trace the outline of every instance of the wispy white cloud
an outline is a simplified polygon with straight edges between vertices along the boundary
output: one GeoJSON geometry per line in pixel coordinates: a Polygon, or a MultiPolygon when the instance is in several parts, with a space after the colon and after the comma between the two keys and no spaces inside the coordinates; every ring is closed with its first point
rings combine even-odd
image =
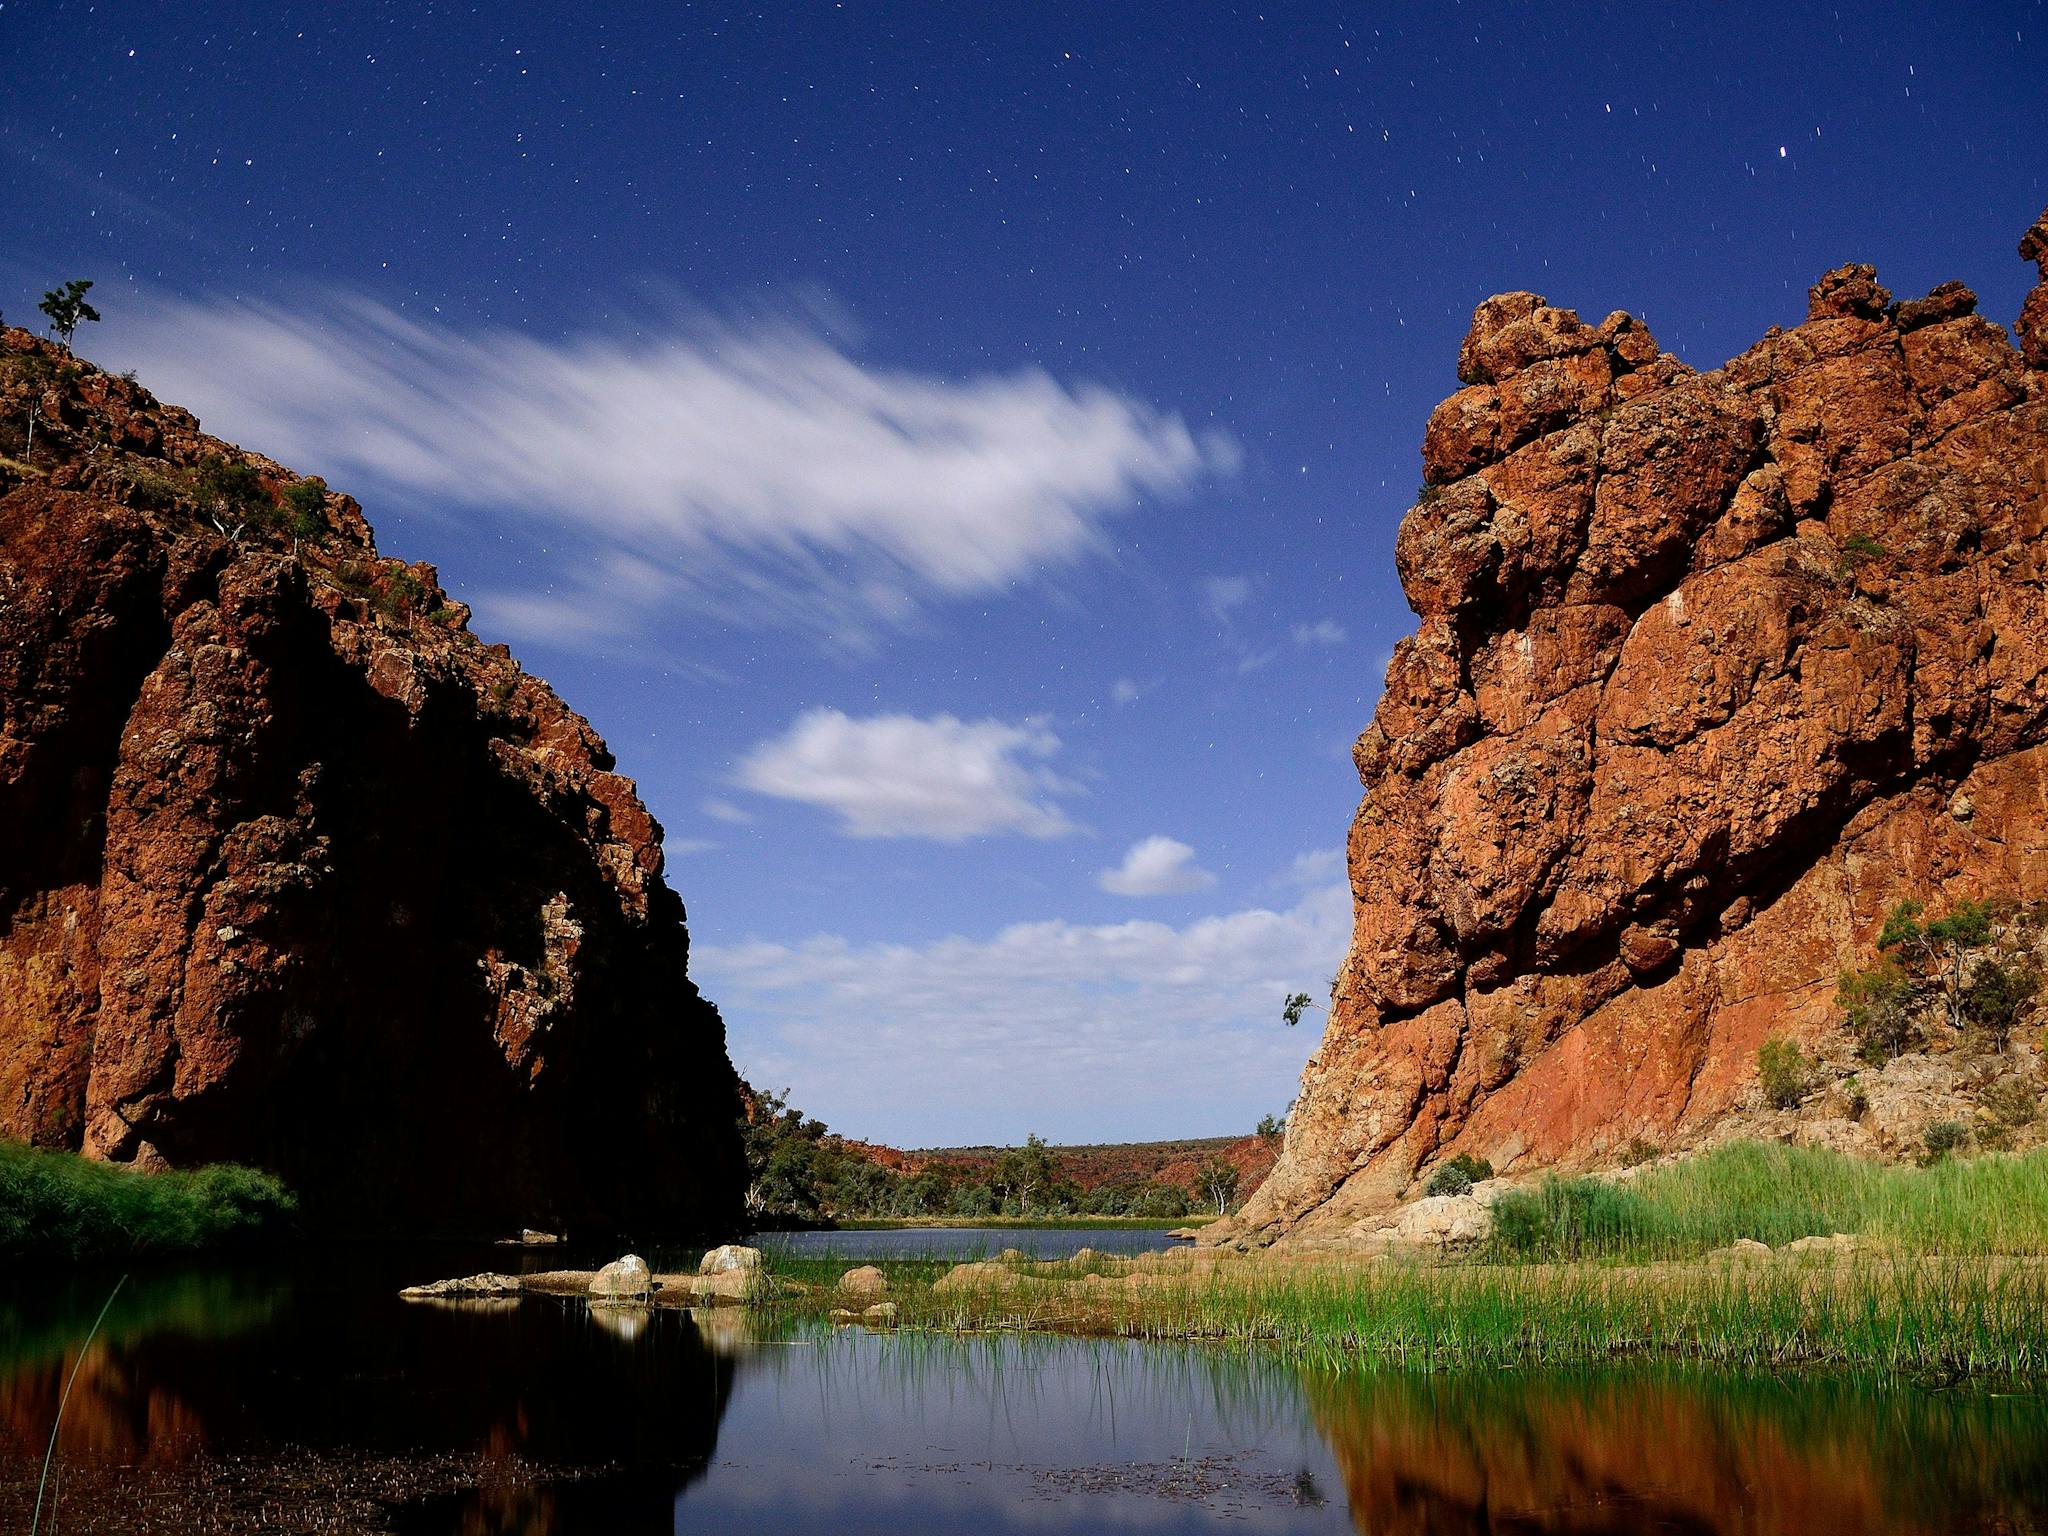
{"type": "Polygon", "coordinates": [[[1236,610],[1244,606],[1252,595],[1252,585],[1249,578],[1241,575],[1211,577],[1205,581],[1203,591],[1204,605],[1211,618],[1217,622],[1227,624],[1236,610]]]}
{"type": "Polygon", "coordinates": [[[1146,691],[1145,686],[1132,679],[1119,677],[1112,685],[1111,696],[1114,702],[1119,705],[1127,705],[1136,701],[1146,691]]]}
{"type": "Polygon", "coordinates": [[[1348,639],[1348,632],[1344,626],[1329,618],[1322,618],[1311,624],[1297,624],[1291,632],[1296,645],[1305,647],[1313,645],[1334,646],[1344,644],[1348,639]]]}
{"type": "Polygon", "coordinates": [[[931,598],[1000,589],[1105,548],[1104,524],[1150,495],[1177,493],[1236,462],[1223,436],[1198,439],[1179,418],[1096,383],[1062,383],[1036,367],[960,379],[880,366],[854,356],[807,321],[717,324],[678,315],[633,333],[542,341],[519,333],[425,324],[366,299],[328,296],[295,305],[159,300],[121,333],[119,351],[161,396],[193,406],[213,427],[354,489],[386,488],[444,505],[524,517],[547,533],[549,575],[539,588],[478,595],[481,615],[502,627],[573,642],[632,627],[671,601],[747,622],[784,622],[834,630],[904,624],[931,598]]]}
{"type": "Polygon", "coordinates": [[[710,797],[702,801],[700,807],[703,814],[716,820],[734,824],[744,824],[752,822],[754,818],[752,814],[723,797],[710,797]]]}
{"type": "Polygon", "coordinates": [[[1171,838],[1155,834],[1132,844],[1119,866],[1099,872],[1097,883],[1101,889],[1114,894],[1137,897],[1187,893],[1210,888],[1216,884],[1216,875],[1198,866],[1192,846],[1171,838]]]}
{"type": "Polygon", "coordinates": [[[1177,926],[1145,921],[1089,926],[1058,920],[1015,924],[988,938],[950,937],[923,944],[862,944],[827,934],[794,944],[761,942],[693,947],[692,969],[732,1022],[735,1059],[752,1080],[791,1085],[797,1102],[841,1129],[916,1144],[1019,1140],[1027,1130],[1098,1140],[1106,1125],[1132,1137],[1225,1133],[1285,1104],[1313,1039],[1280,1025],[1280,1002],[1290,990],[1317,990],[1338,966],[1350,934],[1350,898],[1342,885],[1305,892],[1288,910],[1246,909],[1177,926]]]}
{"type": "Polygon", "coordinates": [[[804,711],[783,734],[759,744],[740,761],[735,782],[755,792],[819,806],[839,814],[844,834],[857,837],[912,837],[951,842],[997,833],[1018,833],[1037,838],[1058,837],[1077,830],[1053,798],[1076,790],[1047,765],[1060,749],[1060,739],[1041,722],[963,721],[948,714],[927,718],[896,714],[855,719],[833,708],[804,711]]]}

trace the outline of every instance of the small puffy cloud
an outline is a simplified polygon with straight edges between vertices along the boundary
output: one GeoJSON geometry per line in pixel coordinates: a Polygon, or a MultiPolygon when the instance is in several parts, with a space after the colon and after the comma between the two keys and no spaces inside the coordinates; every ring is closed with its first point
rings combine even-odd
{"type": "Polygon", "coordinates": [[[1176,494],[1236,466],[1236,452],[1221,435],[1196,436],[1180,418],[1099,383],[1059,381],[1037,367],[958,378],[879,365],[856,356],[809,319],[720,323],[676,312],[638,327],[548,340],[509,330],[424,322],[362,297],[315,293],[290,306],[160,297],[121,326],[115,349],[164,397],[193,407],[215,428],[362,493],[370,486],[528,526],[548,557],[530,588],[476,594],[480,617],[509,629],[568,643],[602,643],[674,604],[730,622],[795,625],[833,634],[910,624],[927,599],[1000,590],[1109,548],[1106,525],[1150,496],[1176,494]]]}
{"type": "Polygon", "coordinates": [[[1250,579],[1243,576],[1210,577],[1204,584],[1204,604],[1211,618],[1220,623],[1227,623],[1234,612],[1249,601],[1252,590],[1250,579]]]}
{"type": "Polygon", "coordinates": [[[840,815],[844,834],[856,837],[912,837],[951,842],[1003,832],[1050,839],[1077,830],[1052,799],[1075,788],[1046,765],[1060,751],[1060,739],[1040,722],[964,721],[947,714],[926,718],[895,714],[856,719],[832,708],[818,708],[802,713],[785,733],[755,746],[739,764],[735,781],[754,792],[818,806],[840,815]]]}
{"type": "Polygon", "coordinates": [[[1280,1024],[1281,1000],[1292,991],[1317,991],[1340,963],[1351,934],[1350,895],[1341,883],[1310,890],[1286,910],[1245,909],[1174,925],[1149,920],[1087,926],[1058,919],[1014,924],[989,936],[864,943],[829,934],[800,941],[693,945],[691,972],[727,1016],[735,1061],[751,1081],[790,1085],[796,1102],[838,1129],[912,1146],[1019,1141],[1031,1129],[1057,1140],[1137,1139],[1244,1131],[1290,1098],[1314,1034],[1280,1024]]]}
{"type": "Polygon", "coordinates": [[[715,820],[735,824],[744,824],[752,822],[754,818],[749,812],[723,798],[714,797],[703,800],[700,809],[705,815],[715,820]]]}
{"type": "Polygon", "coordinates": [[[1295,644],[1304,647],[1313,645],[1336,646],[1345,643],[1348,638],[1348,631],[1334,620],[1324,617],[1314,623],[1294,626],[1292,633],[1295,644]]]}
{"type": "Polygon", "coordinates": [[[1101,889],[1114,894],[1137,897],[1186,893],[1206,889],[1216,884],[1216,875],[1197,866],[1191,846],[1169,837],[1155,835],[1132,844],[1120,866],[1100,872],[1097,882],[1101,889]]]}
{"type": "Polygon", "coordinates": [[[1119,678],[1112,685],[1111,694],[1113,701],[1120,706],[1135,702],[1145,691],[1144,687],[1132,679],[1119,678]]]}
{"type": "Polygon", "coordinates": [[[1332,847],[1304,852],[1296,856],[1280,879],[1283,884],[1302,887],[1314,887],[1344,880],[1346,867],[1345,850],[1341,847],[1332,847]]]}

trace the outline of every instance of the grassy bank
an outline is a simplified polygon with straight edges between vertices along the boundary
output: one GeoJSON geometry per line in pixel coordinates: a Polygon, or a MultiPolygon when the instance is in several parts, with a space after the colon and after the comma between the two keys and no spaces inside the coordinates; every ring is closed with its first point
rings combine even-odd
{"type": "MultiPolygon", "coordinates": [[[[1507,1197],[1493,1241],[1464,1252],[1101,1255],[1066,1263],[883,1263],[899,1325],[955,1332],[1013,1328],[1268,1347],[1315,1363],[1480,1368],[1670,1359],[1741,1368],[1830,1367],[1939,1380],[1968,1376],[2037,1377],[2048,1372],[2048,1154],[1990,1157],[1919,1168],[1884,1167],[1809,1149],[1739,1143],[1649,1171],[1626,1183],[1558,1178],[1507,1197]],[[1708,1257],[1743,1237],[1774,1245],[1840,1232],[1860,1239],[1850,1252],[1708,1257]]],[[[777,1260],[776,1272],[807,1290],[778,1304],[801,1310],[835,1306],[833,1283],[847,1262],[777,1260]]]]}
{"type": "Polygon", "coordinates": [[[0,1260],[40,1257],[63,1261],[183,1253],[247,1242],[284,1229],[295,1211],[296,1201],[282,1183],[268,1174],[228,1164],[189,1171],[147,1174],[65,1153],[0,1142],[0,1260]]]}
{"type": "Polygon", "coordinates": [[[1649,1170],[1627,1183],[1593,1178],[1548,1179],[1535,1188],[1507,1193],[1494,1206],[1493,1256],[1503,1259],[1648,1259],[1696,1256],[1745,1238],[1777,1245],[1802,1237],[1846,1233],[1914,1253],[1956,1255],[2048,1255],[2048,1150],[1940,1161],[1928,1167],[1881,1165],[1822,1149],[1738,1141],[1649,1170]]]}

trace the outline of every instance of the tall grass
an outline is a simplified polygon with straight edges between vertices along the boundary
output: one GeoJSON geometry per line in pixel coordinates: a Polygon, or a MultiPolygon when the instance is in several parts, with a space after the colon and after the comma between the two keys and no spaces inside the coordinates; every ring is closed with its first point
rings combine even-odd
{"type": "MultiPolygon", "coordinates": [[[[1272,1348],[1293,1359],[1336,1367],[1371,1364],[1423,1370],[1547,1366],[1656,1359],[1755,1369],[1816,1366],[1926,1379],[2034,1375],[2048,1369],[2048,1270],[2037,1263],[1995,1258],[1865,1257],[1836,1265],[1766,1264],[1746,1266],[1400,1262],[1223,1265],[1215,1269],[1154,1268],[1132,1286],[1111,1276],[1091,1285],[1050,1265],[1016,1266],[1017,1276],[980,1287],[934,1291],[922,1275],[891,1275],[898,1326],[956,1333],[1027,1330],[1272,1348]]],[[[831,1294],[822,1290],[796,1307],[826,1305],[831,1294]]]]}
{"type": "MultiPolygon", "coordinates": [[[[1917,1377],[2018,1376],[2048,1372],[2048,1151],[1906,1168],[1880,1166],[1821,1150],[1737,1142],[1622,1182],[1557,1177],[1498,1201],[1492,1242],[1475,1255],[1369,1259],[1339,1254],[1163,1256],[981,1266],[968,1285],[932,1289],[942,1266],[886,1264],[900,1324],[954,1332],[1014,1328],[1268,1346],[1313,1362],[1433,1368],[1552,1365],[1646,1358],[1760,1369],[1809,1364],[1917,1377]],[[1841,1232],[1877,1241],[1825,1265],[1778,1257],[1754,1263],[1697,1262],[1702,1254],[1746,1237],[1774,1244],[1841,1232]]],[[[821,1264],[787,1271],[827,1305],[832,1274],[821,1264]]]]}
{"type": "Polygon", "coordinates": [[[1494,1203],[1493,1255],[1502,1259],[1687,1257],[1746,1238],[1776,1245],[1802,1237],[1845,1233],[1880,1240],[1924,1255],[2048,1254],[2048,1151],[1941,1161],[1924,1168],[1880,1165],[1827,1150],[1737,1141],[1646,1172],[1628,1183],[1589,1178],[1549,1178],[1533,1189],[1510,1191],[1494,1203]]]}
{"type": "Polygon", "coordinates": [[[288,1224],[297,1207],[294,1197],[275,1176],[226,1163],[186,1172],[144,1173],[67,1154],[0,1141],[0,1260],[41,1256],[65,1261],[178,1253],[231,1245],[276,1232],[288,1224]]]}

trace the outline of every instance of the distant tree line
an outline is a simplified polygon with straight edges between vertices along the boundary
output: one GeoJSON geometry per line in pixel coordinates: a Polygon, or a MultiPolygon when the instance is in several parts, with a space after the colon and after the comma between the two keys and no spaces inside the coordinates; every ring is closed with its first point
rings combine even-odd
{"type": "Polygon", "coordinates": [[[1198,1207],[1226,1211],[1238,1192],[1238,1172],[1225,1158],[1210,1158],[1195,1174],[1194,1187],[1135,1175],[1103,1182],[1087,1189],[1063,1173],[1051,1148],[1035,1133],[986,1164],[965,1166],[935,1162],[915,1171],[898,1171],[879,1164],[788,1103],[787,1092],[755,1094],[741,1125],[749,1181],[746,1197],[750,1215],[759,1223],[881,1217],[1058,1217],[1092,1215],[1179,1220],[1198,1207]]]}

